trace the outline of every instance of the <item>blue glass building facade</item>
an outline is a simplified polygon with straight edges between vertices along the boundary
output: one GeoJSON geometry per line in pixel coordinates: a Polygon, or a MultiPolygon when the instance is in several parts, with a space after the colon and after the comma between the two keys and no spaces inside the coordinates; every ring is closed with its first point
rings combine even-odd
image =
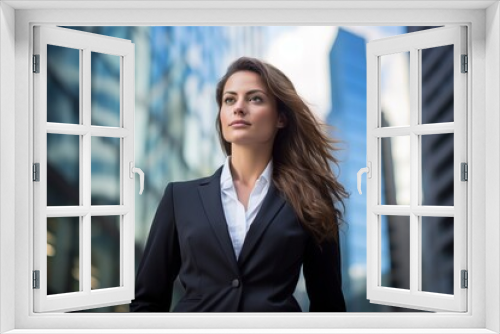
{"type": "MultiPolygon", "coordinates": [[[[343,284],[348,310],[353,312],[372,311],[388,311],[385,307],[369,303],[366,297],[366,190],[361,196],[357,190],[357,172],[366,165],[366,42],[364,38],[340,27],[330,53],[331,103],[331,110],[326,119],[326,123],[333,126],[331,135],[341,140],[340,149],[336,154],[340,161],[339,179],[351,196],[346,201],[345,222],[341,229],[343,284]]],[[[382,249],[382,256],[387,258],[389,253],[385,243],[382,249]]],[[[381,273],[386,274],[389,268],[386,260],[381,273]]],[[[364,178],[362,189],[366,189],[364,178]]],[[[382,229],[382,233],[387,233],[386,229],[382,229]]]]}

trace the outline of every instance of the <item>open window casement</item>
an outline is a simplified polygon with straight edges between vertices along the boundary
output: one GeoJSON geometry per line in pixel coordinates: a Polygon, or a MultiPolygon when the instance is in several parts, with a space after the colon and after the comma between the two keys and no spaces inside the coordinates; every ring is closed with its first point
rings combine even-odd
{"type": "Polygon", "coordinates": [[[55,27],[35,26],[34,32],[33,78],[34,89],[34,252],[33,287],[35,312],[61,312],[128,303],[134,298],[134,172],[142,173],[134,164],[134,45],[131,41],[55,27]],[[106,73],[105,77],[95,73],[106,73]]]}
{"type": "Polygon", "coordinates": [[[467,62],[466,27],[448,26],[372,41],[367,44],[367,179],[367,298],[374,303],[422,310],[467,312],[467,237],[466,233],[467,193],[467,141],[466,134],[467,84],[467,62]],[[384,281],[382,249],[384,226],[390,221],[395,230],[403,231],[407,238],[397,247],[390,246],[392,252],[407,263],[407,281],[398,286],[384,281]],[[425,278],[432,277],[429,272],[442,270],[438,266],[430,267],[424,264],[440,255],[431,253],[438,248],[431,245],[443,238],[448,238],[448,290],[431,289],[425,278]],[[406,62],[407,66],[392,66],[393,76],[385,75],[389,67],[383,65],[387,62],[406,62]],[[442,173],[436,182],[429,174],[442,173]],[[395,196],[389,196],[388,187],[392,187],[395,196]],[[440,59],[445,53],[448,57],[446,61],[440,59]],[[392,181],[385,181],[392,173],[392,181]],[[448,198],[436,200],[439,196],[448,198]],[[398,75],[402,80],[394,80],[398,75]]]}

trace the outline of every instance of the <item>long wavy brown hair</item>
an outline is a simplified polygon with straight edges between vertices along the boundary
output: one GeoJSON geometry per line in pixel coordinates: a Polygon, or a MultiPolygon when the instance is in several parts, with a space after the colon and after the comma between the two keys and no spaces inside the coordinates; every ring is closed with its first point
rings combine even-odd
{"type": "Polygon", "coordinates": [[[327,126],[319,121],[310,109],[297,93],[291,81],[278,69],[272,65],[255,58],[241,57],[232,63],[218,83],[216,90],[216,99],[219,109],[216,124],[221,144],[226,154],[231,156],[231,144],[224,139],[221,129],[220,113],[224,86],[231,75],[239,71],[250,71],[259,74],[269,91],[276,99],[278,112],[285,115],[286,126],[278,131],[274,141],[273,150],[273,182],[277,189],[282,192],[295,211],[302,225],[311,233],[318,244],[326,240],[334,240],[338,242],[338,236],[339,226],[343,220],[344,200],[348,194],[333,172],[331,166],[338,168],[338,161],[331,153],[338,150],[337,145],[339,141],[332,138],[327,134],[327,126]]]}

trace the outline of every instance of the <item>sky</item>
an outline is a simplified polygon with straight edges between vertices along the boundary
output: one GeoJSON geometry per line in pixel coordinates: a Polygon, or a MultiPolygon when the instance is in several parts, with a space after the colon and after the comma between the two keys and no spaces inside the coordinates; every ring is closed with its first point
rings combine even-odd
{"type": "MultiPolygon", "coordinates": [[[[329,52],[335,40],[337,34],[338,26],[297,26],[290,29],[283,29],[277,28],[278,32],[276,37],[264,58],[284,72],[291,80],[299,94],[308,103],[321,119],[325,119],[331,108],[329,58],[329,52]],[[326,88],[318,90],[318,86],[326,88]],[[297,63],[304,64],[297,67],[297,63]]],[[[384,26],[347,26],[342,28],[362,37],[367,41],[401,34],[405,32],[405,26],[388,27],[384,26]]]]}

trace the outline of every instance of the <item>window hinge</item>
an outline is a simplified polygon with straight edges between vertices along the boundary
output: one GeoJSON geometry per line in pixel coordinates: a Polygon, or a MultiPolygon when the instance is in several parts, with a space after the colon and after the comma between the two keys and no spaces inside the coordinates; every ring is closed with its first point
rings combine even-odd
{"type": "Polygon", "coordinates": [[[33,289],[39,289],[40,287],[40,271],[38,270],[34,270],[33,273],[33,289]]]}
{"type": "Polygon", "coordinates": [[[468,56],[466,55],[461,55],[461,73],[468,73],[468,56]]]}
{"type": "Polygon", "coordinates": [[[468,271],[466,270],[462,270],[461,273],[461,288],[464,289],[468,288],[468,271]]]}
{"type": "Polygon", "coordinates": [[[40,164],[38,163],[34,163],[33,166],[33,181],[38,182],[40,181],[40,164]]]}
{"type": "Polygon", "coordinates": [[[41,55],[35,54],[33,56],[33,73],[40,73],[40,67],[39,69],[40,63],[40,56],[41,55]]]}
{"type": "Polygon", "coordinates": [[[461,181],[468,181],[468,164],[466,163],[461,163],[461,181]]]}

